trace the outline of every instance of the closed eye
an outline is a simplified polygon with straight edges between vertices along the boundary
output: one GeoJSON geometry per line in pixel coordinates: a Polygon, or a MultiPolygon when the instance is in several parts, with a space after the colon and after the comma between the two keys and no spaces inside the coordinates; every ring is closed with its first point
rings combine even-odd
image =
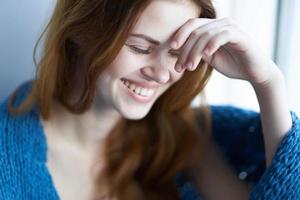
{"type": "MultiPolygon", "coordinates": [[[[133,45],[125,45],[127,46],[135,53],[140,54],[144,54],[144,55],[152,53],[152,50],[150,49],[144,49],[137,47],[133,45]]],[[[175,50],[170,50],[169,53],[171,57],[179,58],[178,57],[180,56],[180,52],[175,50]]]]}
{"type": "Polygon", "coordinates": [[[152,51],[148,49],[142,49],[132,45],[127,45],[134,53],[143,54],[150,54],[152,51]]]}

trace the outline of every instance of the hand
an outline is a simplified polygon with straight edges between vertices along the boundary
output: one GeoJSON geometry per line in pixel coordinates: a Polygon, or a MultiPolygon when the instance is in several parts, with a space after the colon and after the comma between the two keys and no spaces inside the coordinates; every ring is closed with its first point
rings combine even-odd
{"type": "Polygon", "coordinates": [[[280,73],[279,70],[272,60],[267,58],[243,31],[229,18],[218,19],[194,18],[189,20],[179,28],[172,39],[171,47],[174,49],[180,49],[180,55],[175,66],[176,71],[180,72],[186,68],[187,70],[191,71],[195,70],[202,59],[208,63],[218,71],[228,77],[238,79],[246,80],[255,85],[268,82],[275,76],[272,75],[280,73]]]}

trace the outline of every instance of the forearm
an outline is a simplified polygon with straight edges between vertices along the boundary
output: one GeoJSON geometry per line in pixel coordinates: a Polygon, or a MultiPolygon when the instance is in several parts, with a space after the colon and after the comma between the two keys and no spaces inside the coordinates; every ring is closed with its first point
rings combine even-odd
{"type": "Polygon", "coordinates": [[[260,106],[261,118],[263,133],[265,147],[266,159],[266,165],[268,166],[270,165],[278,145],[291,127],[292,125],[292,121],[289,108],[288,103],[286,96],[285,83],[283,75],[279,72],[275,72],[273,80],[267,83],[257,85],[253,84],[252,85],[254,89],[260,106]]]}

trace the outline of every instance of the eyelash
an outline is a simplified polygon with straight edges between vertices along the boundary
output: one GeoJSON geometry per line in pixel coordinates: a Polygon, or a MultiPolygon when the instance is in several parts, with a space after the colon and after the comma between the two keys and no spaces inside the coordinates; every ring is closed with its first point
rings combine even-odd
{"type": "Polygon", "coordinates": [[[138,48],[134,46],[128,46],[135,52],[141,54],[149,54],[152,52],[149,50],[145,50],[138,48]]]}
{"type": "MultiPolygon", "coordinates": [[[[145,50],[138,48],[134,46],[128,45],[130,48],[131,49],[136,53],[141,54],[145,54],[143,55],[149,54],[152,52],[149,50],[145,50]]],[[[172,53],[174,54],[170,53],[171,56],[174,57],[178,58],[179,57],[179,53],[172,53]]]]}

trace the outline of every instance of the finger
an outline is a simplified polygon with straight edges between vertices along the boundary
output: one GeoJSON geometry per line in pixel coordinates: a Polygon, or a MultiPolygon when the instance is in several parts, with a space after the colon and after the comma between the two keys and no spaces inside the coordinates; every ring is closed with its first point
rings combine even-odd
{"type": "Polygon", "coordinates": [[[204,49],[207,45],[210,40],[214,37],[228,27],[226,26],[224,27],[216,27],[202,34],[202,32],[200,28],[194,31],[195,34],[198,35],[198,30],[200,30],[200,36],[198,36],[198,40],[194,42],[194,44],[191,49],[190,47],[188,50],[188,52],[185,52],[181,59],[180,57],[178,62],[184,63],[182,65],[191,71],[195,70],[195,69],[198,65],[202,57],[202,53],[204,49]]]}
{"type": "Polygon", "coordinates": [[[201,30],[198,31],[198,34],[200,34],[208,31],[213,28],[222,26],[227,25],[231,23],[231,20],[227,18],[220,19],[216,20],[217,19],[199,18],[194,18],[189,20],[180,27],[174,35],[172,39],[171,46],[173,49],[177,49],[181,47],[185,42],[189,35],[196,29],[200,27],[201,27],[201,30]]]}
{"type": "Polygon", "coordinates": [[[238,42],[238,37],[235,37],[235,33],[234,35],[233,31],[227,30],[223,30],[223,31],[217,34],[208,42],[206,47],[205,48],[204,53],[208,56],[210,56],[214,54],[220,47],[229,43],[233,44],[238,42]]]}
{"type": "Polygon", "coordinates": [[[181,52],[179,57],[175,65],[175,69],[176,71],[180,71],[185,68],[189,68],[188,65],[188,63],[185,63],[186,59],[187,58],[190,51],[191,50],[198,39],[199,37],[194,31],[189,37],[185,43],[182,47],[180,51],[181,52]]]}
{"type": "Polygon", "coordinates": [[[215,19],[199,18],[193,18],[188,20],[176,31],[176,32],[172,38],[171,46],[173,49],[177,49],[181,47],[184,43],[185,41],[192,32],[194,30],[198,28],[206,23],[208,23],[215,19]]]}
{"type": "Polygon", "coordinates": [[[205,47],[210,38],[214,36],[213,35],[210,31],[210,33],[206,33],[200,36],[196,42],[195,43],[193,47],[188,53],[188,55],[185,61],[183,62],[187,63],[191,63],[192,65],[185,64],[186,68],[190,71],[191,71],[196,68],[194,67],[197,66],[200,61],[202,57],[202,51],[205,47]]]}

